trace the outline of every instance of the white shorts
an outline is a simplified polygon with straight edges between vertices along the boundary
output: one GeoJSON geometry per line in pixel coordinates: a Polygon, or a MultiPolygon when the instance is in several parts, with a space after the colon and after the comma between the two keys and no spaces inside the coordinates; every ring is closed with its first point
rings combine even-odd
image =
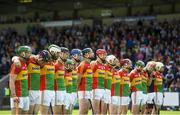
{"type": "Polygon", "coordinates": [[[103,99],[104,103],[109,104],[111,103],[111,90],[107,89],[105,89],[105,93],[104,93],[102,101],[103,99]]]}
{"type": "MultiPolygon", "coordinates": [[[[29,105],[30,101],[29,103],[29,97],[19,97],[19,101],[18,108],[20,108],[25,111],[28,111],[29,109],[29,105]]],[[[16,105],[15,104],[13,98],[10,98],[10,104],[11,108],[15,108],[16,105]]]]}
{"type": "Polygon", "coordinates": [[[55,104],[55,91],[47,90],[45,90],[41,92],[42,97],[41,104],[46,106],[50,106],[50,102],[53,107],[55,104]]]}
{"type": "Polygon", "coordinates": [[[143,98],[142,103],[144,106],[147,102],[148,97],[146,93],[145,95],[143,92],[143,98]]]}
{"type": "Polygon", "coordinates": [[[29,95],[30,105],[41,104],[41,91],[37,90],[29,90],[29,95]]]}
{"type": "Polygon", "coordinates": [[[132,92],[131,96],[132,104],[134,105],[138,105],[142,104],[143,98],[143,92],[141,91],[135,91],[137,92],[132,92]]]}
{"type": "Polygon", "coordinates": [[[81,99],[92,99],[92,91],[78,91],[78,98],[81,99]]]}
{"type": "Polygon", "coordinates": [[[77,92],[73,92],[71,93],[72,97],[71,95],[72,101],[73,107],[76,103],[77,99],[77,92]]]}
{"type": "Polygon", "coordinates": [[[92,94],[92,99],[101,100],[102,100],[103,96],[104,96],[105,90],[103,89],[93,89],[92,94]]]}
{"type": "Polygon", "coordinates": [[[63,91],[55,91],[55,105],[65,105],[65,104],[66,90],[65,92],[65,90],[63,91]]]}
{"type": "Polygon", "coordinates": [[[129,105],[130,102],[130,98],[128,97],[120,97],[120,104],[118,105],[129,105]]]}
{"type": "Polygon", "coordinates": [[[66,110],[70,110],[71,104],[72,106],[72,99],[73,101],[72,96],[72,94],[70,93],[66,93],[65,98],[65,108],[66,110]]]}
{"type": "Polygon", "coordinates": [[[160,107],[163,103],[163,93],[159,92],[155,92],[157,93],[154,92],[152,93],[148,93],[147,103],[151,104],[155,103],[156,105],[160,105],[160,107]],[[154,101],[154,102],[153,103],[153,101],[154,101]]]}
{"type": "Polygon", "coordinates": [[[112,96],[111,99],[111,104],[116,105],[118,106],[120,102],[120,97],[118,96],[112,96]]]}

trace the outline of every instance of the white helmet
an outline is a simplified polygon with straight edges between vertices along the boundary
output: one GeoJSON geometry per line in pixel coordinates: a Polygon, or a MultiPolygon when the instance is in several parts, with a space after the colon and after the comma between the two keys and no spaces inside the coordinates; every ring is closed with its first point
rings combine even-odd
{"type": "Polygon", "coordinates": [[[163,69],[164,68],[164,64],[160,62],[156,62],[155,69],[158,71],[163,69]]]}
{"type": "Polygon", "coordinates": [[[60,47],[56,45],[53,44],[48,47],[49,52],[51,52],[56,53],[61,52],[60,47]]]}
{"type": "Polygon", "coordinates": [[[156,63],[155,61],[150,61],[146,64],[145,69],[149,71],[150,71],[155,69],[156,63]]]}
{"type": "Polygon", "coordinates": [[[108,55],[106,58],[106,62],[107,62],[112,65],[114,65],[116,60],[116,57],[113,55],[108,55]]]}

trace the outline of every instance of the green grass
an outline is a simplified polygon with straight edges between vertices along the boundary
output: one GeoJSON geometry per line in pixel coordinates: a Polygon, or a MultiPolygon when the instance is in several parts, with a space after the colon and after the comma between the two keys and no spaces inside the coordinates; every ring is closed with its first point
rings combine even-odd
{"type": "MultiPolygon", "coordinates": [[[[180,111],[162,111],[161,110],[160,115],[180,115],[180,111]]],[[[10,111],[8,110],[4,111],[6,110],[0,110],[0,115],[10,115],[10,111]]],[[[73,113],[73,115],[78,115],[78,110],[74,110],[73,113]]],[[[128,115],[131,115],[130,112],[131,111],[128,111],[128,115]]],[[[89,111],[89,115],[91,115],[91,111],[89,111]]]]}

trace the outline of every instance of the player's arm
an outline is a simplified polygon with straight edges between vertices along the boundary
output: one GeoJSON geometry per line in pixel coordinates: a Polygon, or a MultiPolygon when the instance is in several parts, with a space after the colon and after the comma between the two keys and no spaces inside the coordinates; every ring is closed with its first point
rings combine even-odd
{"type": "Polygon", "coordinates": [[[16,94],[15,87],[15,79],[16,81],[18,71],[19,71],[16,65],[14,64],[12,64],[10,72],[9,83],[10,90],[11,92],[11,96],[15,102],[19,102],[19,99],[16,94]]]}
{"type": "Polygon", "coordinates": [[[11,97],[16,97],[15,86],[15,82],[17,75],[15,74],[10,74],[10,76],[9,83],[10,81],[9,86],[10,84],[11,97]]]}
{"type": "Polygon", "coordinates": [[[77,81],[77,88],[79,88],[80,82],[84,72],[84,64],[82,62],[77,68],[78,72],[77,81]]]}
{"type": "Polygon", "coordinates": [[[92,61],[90,64],[91,68],[93,71],[94,74],[96,67],[95,69],[96,61],[92,61]]]}
{"type": "Polygon", "coordinates": [[[18,67],[14,62],[11,66],[10,70],[10,74],[8,75],[10,75],[9,80],[10,83],[9,84],[11,92],[11,95],[12,97],[16,96],[15,87],[15,81],[17,77],[18,71],[19,73],[18,67]]]}

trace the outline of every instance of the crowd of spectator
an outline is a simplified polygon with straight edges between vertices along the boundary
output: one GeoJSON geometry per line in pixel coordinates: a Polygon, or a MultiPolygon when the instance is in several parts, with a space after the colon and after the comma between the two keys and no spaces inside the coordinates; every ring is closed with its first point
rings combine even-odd
{"type": "Polygon", "coordinates": [[[55,27],[47,28],[38,25],[30,27],[31,26],[27,27],[26,33],[22,34],[18,33],[16,30],[11,28],[2,30],[0,32],[0,77],[8,73],[11,62],[11,57],[15,55],[15,49],[20,45],[30,45],[32,48],[35,54],[41,50],[46,49],[51,43],[56,44],[60,46],[64,46],[70,48],[68,49],[77,48],[82,49],[86,47],[91,47],[94,51],[98,48],[103,48],[107,50],[109,54],[113,54],[120,59],[125,58],[130,58],[134,62],[138,60],[142,60],[146,62],[150,60],[160,61],[165,64],[165,69],[164,76],[168,79],[165,84],[164,91],[180,91],[180,45],[180,20],[174,20],[172,21],[164,21],[160,22],[156,21],[151,21],[146,25],[142,22],[138,23],[134,25],[129,25],[125,23],[114,23],[109,26],[105,25],[101,25],[91,26],[85,25],[82,27],[77,26],[56,28],[55,27]]]}

